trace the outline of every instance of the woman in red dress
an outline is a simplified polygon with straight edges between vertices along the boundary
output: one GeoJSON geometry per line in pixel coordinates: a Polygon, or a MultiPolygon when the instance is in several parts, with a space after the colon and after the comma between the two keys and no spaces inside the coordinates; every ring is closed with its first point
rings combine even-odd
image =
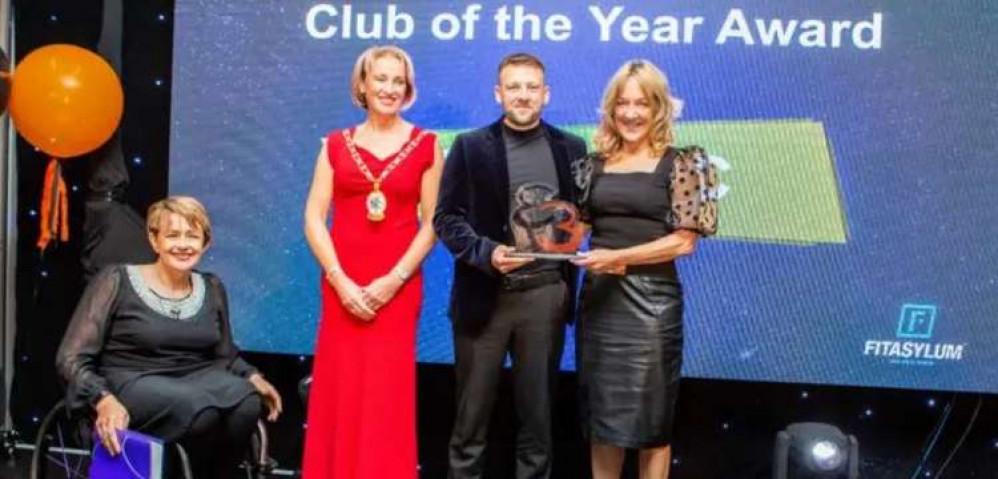
{"type": "Polygon", "coordinates": [[[321,318],[311,386],[303,466],[304,479],[417,478],[415,371],[416,327],[423,295],[420,265],[435,241],[432,219],[442,167],[442,155],[434,135],[405,121],[399,114],[414,101],[416,94],[412,61],[404,51],[392,45],[368,48],[356,61],[351,81],[352,101],[367,112],[367,120],[354,127],[329,133],[319,154],[305,212],[305,231],[310,248],[324,271],[321,318]],[[326,230],[330,205],[333,210],[332,227],[326,230]]]}

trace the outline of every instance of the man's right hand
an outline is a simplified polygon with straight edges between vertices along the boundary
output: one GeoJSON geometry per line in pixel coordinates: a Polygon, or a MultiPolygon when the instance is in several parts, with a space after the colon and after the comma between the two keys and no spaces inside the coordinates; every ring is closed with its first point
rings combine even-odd
{"type": "Polygon", "coordinates": [[[505,245],[498,245],[493,251],[491,257],[492,266],[501,273],[504,274],[519,268],[534,261],[534,258],[530,258],[510,257],[509,254],[515,251],[512,247],[505,245]]]}

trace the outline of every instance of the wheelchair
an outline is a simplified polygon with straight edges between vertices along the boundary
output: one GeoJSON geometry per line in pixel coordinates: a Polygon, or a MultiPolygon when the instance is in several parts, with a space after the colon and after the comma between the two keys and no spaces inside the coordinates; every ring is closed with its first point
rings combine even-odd
{"type": "MultiPolygon", "coordinates": [[[[37,433],[30,465],[30,479],[78,479],[87,477],[92,452],[95,445],[91,435],[92,420],[89,416],[71,415],[64,400],[60,400],[45,416],[37,433]]],[[[247,479],[265,479],[274,468],[274,463],[269,456],[269,438],[263,421],[258,420],[256,429],[251,437],[248,456],[242,465],[247,479]]],[[[187,452],[180,444],[171,444],[165,451],[166,459],[176,461],[180,475],[186,479],[193,479],[187,452]]]]}

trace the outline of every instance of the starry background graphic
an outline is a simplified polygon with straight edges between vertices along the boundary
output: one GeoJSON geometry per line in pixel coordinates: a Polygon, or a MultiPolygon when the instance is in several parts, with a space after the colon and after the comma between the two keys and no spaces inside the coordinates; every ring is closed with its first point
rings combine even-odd
{"type": "MultiPolygon", "coordinates": [[[[439,12],[464,13],[464,2],[406,1],[397,7],[415,17],[415,34],[400,43],[415,59],[419,100],[404,116],[423,127],[443,130],[473,128],[494,121],[500,113],[492,95],[496,65],[503,55],[522,49],[538,54],[546,63],[553,96],[544,118],[557,125],[593,124],[603,85],[621,63],[636,56],[651,59],[668,73],[674,94],[684,100],[683,121],[813,120],[823,124],[835,166],[848,238],[845,244],[794,245],[723,240],[702,241],[695,257],[679,261],[687,298],[684,374],[699,377],[998,392],[998,240],[998,170],[991,160],[998,136],[995,26],[998,10],[990,1],[917,6],[904,1],[754,2],[526,2],[527,9],[544,17],[560,12],[573,20],[571,41],[497,41],[491,18],[500,2],[484,2],[474,40],[441,41],[430,36],[430,19],[439,12]],[[726,15],[737,6],[749,17],[868,21],[875,10],[883,13],[883,49],[767,47],[713,42],[726,15]],[[967,345],[963,361],[907,368],[861,354],[866,340],[893,340],[903,303],[930,304],[939,307],[933,341],[967,345]],[[610,42],[599,42],[599,28],[588,10],[590,3],[605,10],[624,5],[624,15],[705,16],[692,45],[632,43],[621,40],[618,28],[610,42]]],[[[321,136],[363,120],[363,113],[349,103],[348,82],[354,59],[365,47],[389,40],[314,39],[306,31],[305,18],[314,1],[177,0],[176,4],[170,165],[171,194],[192,194],[206,201],[218,238],[204,265],[222,276],[228,286],[238,341],[244,349],[309,355],[314,345],[318,309],[319,272],[302,235],[302,211],[321,136]]],[[[450,324],[446,316],[451,270],[451,258],[438,246],[425,263],[425,296],[418,343],[420,361],[451,362],[450,324]]],[[[354,2],[353,12],[385,12],[386,2],[354,2]]],[[[567,341],[564,367],[573,367],[572,343],[567,341]]],[[[735,170],[752,167],[728,157],[735,170]]]]}

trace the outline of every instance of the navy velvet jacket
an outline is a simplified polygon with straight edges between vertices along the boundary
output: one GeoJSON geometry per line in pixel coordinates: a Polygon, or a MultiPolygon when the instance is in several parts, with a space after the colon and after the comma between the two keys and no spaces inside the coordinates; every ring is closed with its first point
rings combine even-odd
{"type": "MultiPolygon", "coordinates": [[[[438,236],[455,258],[454,278],[450,301],[450,315],[452,320],[466,326],[483,325],[491,317],[500,283],[501,274],[491,266],[491,253],[500,244],[512,244],[512,235],[509,230],[510,202],[508,166],[501,120],[486,127],[461,134],[455,140],[446,158],[437,207],[434,218],[434,228],[438,236]]],[[[575,203],[579,190],[572,176],[571,163],[586,154],[585,142],[580,138],[542,122],[542,126],[552,151],[558,177],[559,199],[575,203]]],[[[571,292],[572,304],[566,312],[567,320],[573,317],[577,269],[565,261],[562,270],[571,292]]]]}

